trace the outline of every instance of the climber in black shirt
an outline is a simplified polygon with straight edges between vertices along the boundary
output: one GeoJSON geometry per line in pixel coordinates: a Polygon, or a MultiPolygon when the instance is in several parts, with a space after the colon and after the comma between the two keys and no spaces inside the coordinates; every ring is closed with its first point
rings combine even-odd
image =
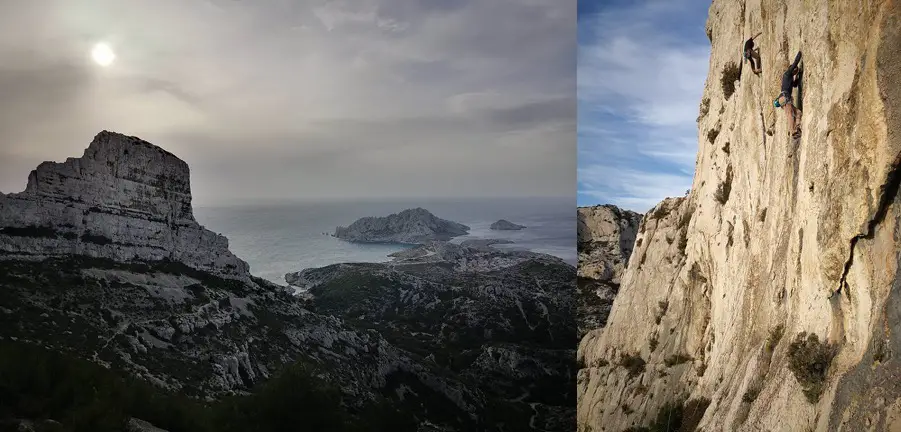
{"type": "Polygon", "coordinates": [[[796,138],[800,136],[800,119],[802,112],[795,105],[792,99],[792,89],[800,84],[800,70],[798,66],[801,59],[801,52],[799,51],[796,56],[795,60],[782,76],[781,91],[780,95],[774,100],[774,107],[778,108],[783,107],[786,113],[789,124],[789,129],[792,136],[796,138]]]}
{"type": "Polygon", "coordinates": [[[752,72],[759,75],[761,72],[761,61],[759,52],[759,48],[755,49],[754,43],[754,39],[762,33],[758,33],[758,34],[750,38],[745,42],[743,55],[745,60],[751,63],[752,72]]]}

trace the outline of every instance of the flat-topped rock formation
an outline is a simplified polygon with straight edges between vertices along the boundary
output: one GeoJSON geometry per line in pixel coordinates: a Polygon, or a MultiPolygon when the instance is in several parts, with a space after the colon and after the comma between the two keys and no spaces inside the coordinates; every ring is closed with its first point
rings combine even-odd
{"type": "Polygon", "coordinates": [[[490,227],[491,230],[521,230],[527,227],[523,225],[519,225],[503,219],[491,224],[490,227]]]}
{"type": "Polygon", "coordinates": [[[579,310],[578,315],[580,336],[592,329],[601,327],[606,323],[612,303],[619,289],[621,276],[628,264],[635,242],[638,229],[642,216],[634,212],[620,209],[612,205],[600,205],[577,208],[577,227],[579,310]]]}
{"type": "Polygon", "coordinates": [[[195,221],[192,211],[189,169],[186,163],[170,153],[141,139],[103,130],[95,136],[81,158],[69,158],[63,163],[44,162],[31,172],[25,192],[0,195],[0,254],[10,257],[33,258],[77,254],[120,261],[145,260],[171,260],[228,277],[247,278],[249,265],[229,252],[227,239],[204,228],[195,221]]]}
{"type": "Polygon", "coordinates": [[[465,235],[471,230],[468,226],[437,217],[425,209],[419,208],[405,210],[385,217],[366,217],[359,219],[346,227],[336,227],[335,237],[348,241],[362,243],[423,244],[432,241],[446,241],[459,236],[465,235]]]}

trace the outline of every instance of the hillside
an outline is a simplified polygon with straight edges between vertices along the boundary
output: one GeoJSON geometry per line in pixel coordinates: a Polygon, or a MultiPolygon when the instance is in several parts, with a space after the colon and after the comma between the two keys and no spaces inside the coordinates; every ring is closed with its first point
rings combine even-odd
{"type": "Polygon", "coordinates": [[[901,425],[901,389],[893,384],[901,371],[899,313],[901,282],[898,272],[898,171],[901,160],[901,80],[901,4],[892,1],[856,2],[757,1],[739,2],[715,0],[710,7],[706,30],[711,43],[711,57],[698,120],[699,144],[694,182],[689,196],[664,200],[645,217],[606,327],[586,334],[579,346],[578,419],[580,431],[621,431],[631,427],[656,427],[661,419],[679,419],[683,430],[726,431],[827,431],[897,430],[901,425]],[[784,111],[772,108],[784,72],[799,50],[803,52],[802,104],[802,136],[797,142],[789,138],[784,111]],[[743,41],[757,32],[763,71],[760,77],[738,64],[743,41]]]}

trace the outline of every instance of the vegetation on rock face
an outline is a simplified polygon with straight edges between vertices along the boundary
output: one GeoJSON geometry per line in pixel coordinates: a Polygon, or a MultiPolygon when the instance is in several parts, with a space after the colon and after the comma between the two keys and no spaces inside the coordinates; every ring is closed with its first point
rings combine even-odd
{"type": "Polygon", "coordinates": [[[733,62],[729,62],[726,66],[723,71],[721,78],[721,83],[724,95],[728,100],[735,91],[735,81],[739,81],[741,77],[741,66],[733,62]]]}
{"type": "Polygon", "coordinates": [[[667,367],[671,367],[675,365],[684,363],[691,360],[691,357],[684,354],[673,354],[665,359],[665,363],[667,367]]]}
{"type": "Polygon", "coordinates": [[[639,355],[635,354],[623,354],[620,359],[619,365],[627,369],[629,377],[634,377],[639,375],[645,371],[646,362],[639,355]]]}
{"type": "Polygon", "coordinates": [[[720,130],[719,126],[716,127],[708,131],[707,136],[708,141],[712,144],[714,143],[720,132],[720,130]]]}
{"type": "Polygon", "coordinates": [[[732,168],[730,164],[727,168],[726,176],[724,180],[720,183],[715,194],[715,198],[720,204],[724,205],[728,202],[731,191],[731,186],[733,177],[732,168]]]}
{"type": "Polygon", "coordinates": [[[772,353],[775,349],[782,337],[784,332],[784,325],[780,324],[770,330],[769,336],[767,340],[766,349],[767,352],[772,353]]]}
{"type": "Polygon", "coordinates": [[[802,331],[789,346],[789,368],[803,388],[809,402],[816,403],[823,392],[829,366],[835,354],[835,347],[827,343],[821,342],[816,334],[809,334],[802,331]]]}
{"type": "Polygon", "coordinates": [[[690,432],[695,431],[706,410],[710,403],[710,400],[705,398],[698,398],[689,400],[683,403],[667,403],[662,406],[658,412],[652,423],[646,426],[634,426],[624,430],[623,432],[690,432]]]}

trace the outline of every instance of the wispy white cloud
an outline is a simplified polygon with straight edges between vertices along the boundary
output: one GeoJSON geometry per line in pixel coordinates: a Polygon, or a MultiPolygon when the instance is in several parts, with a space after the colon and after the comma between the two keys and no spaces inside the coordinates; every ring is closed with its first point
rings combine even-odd
{"type": "Polygon", "coordinates": [[[667,196],[682,195],[691,183],[697,148],[696,118],[708,67],[709,47],[704,32],[706,5],[701,9],[696,0],[658,1],[651,0],[620,5],[606,4],[594,15],[580,18],[580,26],[590,26],[590,31],[579,31],[587,36],[580,41],[578,58],[579,140],[579,186],[580,204],[611,203],[646,210],[667,196]]]}
{"type": "Polygon", "coordinates": [[[692,177],[683,175],[657,173],[636,169],[598,164],[578,168],[578,174],[580,185],[579,194],[606,200],[605,202],[638,212],[646,212],[660,202],[661,197],[683,195],[691,186],[692,177]]]}

